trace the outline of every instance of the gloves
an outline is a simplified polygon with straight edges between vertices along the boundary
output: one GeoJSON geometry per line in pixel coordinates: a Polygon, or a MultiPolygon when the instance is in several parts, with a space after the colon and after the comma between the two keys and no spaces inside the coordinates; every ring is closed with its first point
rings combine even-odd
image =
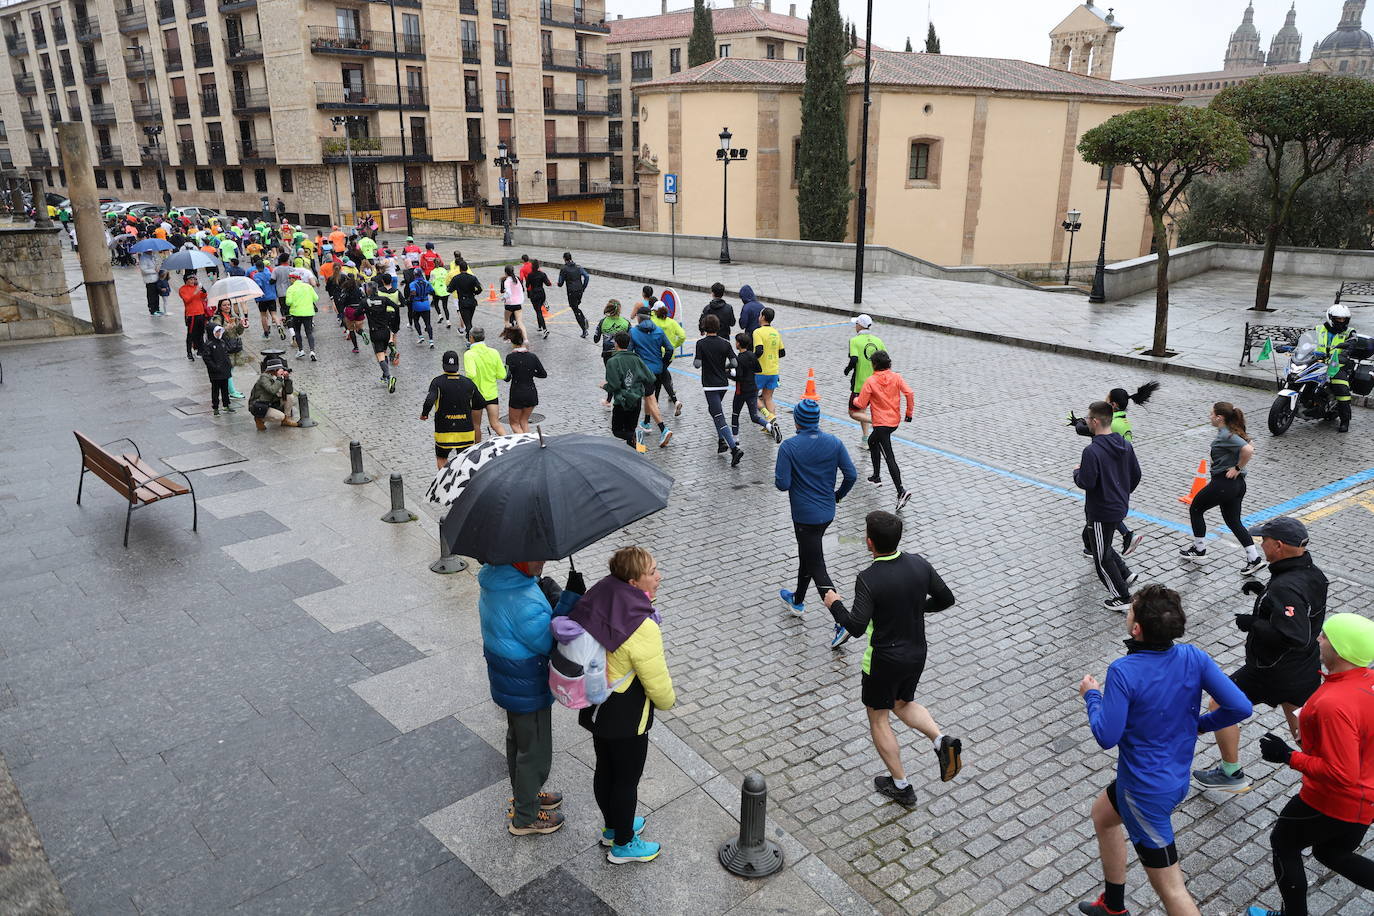
{"type": "Polygon", "coordinates": [[[1254,614],[1238,614],[1234,616],[1237,628],[1243,632],[1251,632],[1254,622],[1254,614]]]}
{"type": "Polygon", "coordinates": [[[1265,586],[1261,583],[1255,580],[1247,580],[1242,586],[1241,590],[1242,594],[1251,595],[1259,595],[1264,592],[1265,586]]]}
{"type": "Polygon", "coordinates": [[[583,576],[575,570],[570,571],[565,585],[565,589],[579,595],[586,594],[586,588],[583,576]]]}
{"type": "Polygon", "coordinates": [[[1259,740],[1261,755],[1264,760],[1275,764],[1289,765],[1294,749],[1287,744],[1284,740],[1271,733],[1267,733],[1259,740]]]}
{"type": "Polygon", "coordinates": [[[912,422],[913,418],[912,416],[905,416],[903,421],[908,423],[912,422]]]}
{"type": "Polygon", "coordinates": [[[1073,427],[1078,423],[1079,419],[1074,413],[1073,411],[1070,411],[1066,420],[1066,426],[1073,427]]]}

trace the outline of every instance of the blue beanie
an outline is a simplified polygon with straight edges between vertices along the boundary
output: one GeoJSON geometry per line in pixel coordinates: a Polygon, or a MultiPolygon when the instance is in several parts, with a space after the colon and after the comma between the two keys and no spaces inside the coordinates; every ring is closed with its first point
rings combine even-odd
{"type": "Polygon", "coordinates": [[[813,429],[818,428],[820,416],[820,408],[815,400],[805,399],[798,402],[793,409],[793,417],[798,429],[813,429]]]}

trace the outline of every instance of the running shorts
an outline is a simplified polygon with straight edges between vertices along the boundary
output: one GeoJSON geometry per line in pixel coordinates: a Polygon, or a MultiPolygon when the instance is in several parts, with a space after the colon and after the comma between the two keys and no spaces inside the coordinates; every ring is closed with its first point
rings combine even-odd
{"type": "Polygon", "coordinates": [[[274,313],[278,311],[277,299],[263,301],[262,299],[257,302],[260,313],[274,313]]]}
{"type": "Polygon", "coordinates": [[[383,337],[375,334],[370,335],[372,347],[375,354],[383,354],[388,352],[390,344],[390,335],[389,333],[383,337]]]}
{"type": "Polygon", "coordinates": [[[516,312],[522,310],[522,304],[513,304],[507,303],[504,307],[506,311],[511,312],[516,312]]]}
{"type": "Polygon", "coordinates": [[[858,396],[858,392],[851,392],[848,397],[848,407],[850,411],[857,411],[861,409],[857,407],[856,403],[858,396]]]}
{"type": "Polygon", "coordinates": [[[1262,704],[1274,707],[1287,703],[1301,708],[1321,684],[1321,676],[1315,667],[1310,673],[1310,678],[1305,680],[1285,674],[1266,673],[1247,666],[1243,666],[1230,675],[1232,681],[1253,704],[1262,704]]]}
{"type": "Polygon", "coordinates": [[[1181,794],[1171,797],[1152,795],[1132,795],[1119,789],[1117,781],[1113,780],[1106,789],[1106,795],[1123,823],[1141,862],[1147,868],[1166,868],[1179,862],[1171,820],[1172,812],[1187,794],[1187,784],[1181,794]]]}
{"type": "Polygon", "coordinates": [[[779,382],[779,375],[775,374],[755,374],[756,387],[761,391],[770,390],[776,390],[779,382]]]}
{"type": "Polygon", "coordinates": [[[885,664],[875,657],[870,664],[870,671],[861,674],[861,698],[864,706],[871,709],[888,710],[893,709],[896,701],[912,702],[927,660],[922,656],[918,661],[902,665],[885,664]]]}

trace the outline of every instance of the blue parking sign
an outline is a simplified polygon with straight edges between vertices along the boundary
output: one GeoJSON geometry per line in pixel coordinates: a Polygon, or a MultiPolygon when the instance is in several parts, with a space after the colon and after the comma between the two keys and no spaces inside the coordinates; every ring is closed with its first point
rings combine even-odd
{"type": "Polygon", "coordinates": [[[674,194],[678,193],[678,175],[675,173],[664,173],[664,194],[674,194]]]}

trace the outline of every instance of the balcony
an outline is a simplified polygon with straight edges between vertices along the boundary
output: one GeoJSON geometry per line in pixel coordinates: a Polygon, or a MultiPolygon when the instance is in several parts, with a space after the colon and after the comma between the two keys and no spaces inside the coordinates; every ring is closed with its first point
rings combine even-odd
{"type": "Polygon", "coordinates": [[[507,44],[498,44],[494,46],[494,62],[496,66],[511,66],[510,46],[507,44]]]}
{"type": "Polygon", "coordinates": [[[162,113],[158,103],[150,100],[134,100],[131,105],[133,117],[137,121],[161,121],[162,113]]]}
{"type": "Polygon", "coordinates": [[[188,98],[175,96],[172,99],[172,110],[174,119],[184,119],[190,117],[189,102],[188,98]]]}
{"type": "Polygon", "coordinates": [[[607,71],[606,56],[600,53],[590,52],[579,53],[574,50],[552,49],[544,48],[543,53],[543,63],[544,69],[573,71],[605,75],[607,71]]]}
{"type": "Polygon", "coordinates": [[[510,19],[508,0],[492,0],[492,14],[494,18],[510,19]]]}
{"type": "Polygon", "coordinates": [[[274,144],[270,141],[252,140],[240,140],[239,151],[239,159],[241,163],[268,163],[275,162],[274,144]]]}
{"type": "Polygon", "coordinates": [[[478,9],[476,0],[460,0],[460,14],[469,15],[478,15],[478,9]]]}
{"type": "Polygon", "coordinates": [[[217,92],[203,92],[201,95],[201,112],[202,116],[218,116],[220,113],[220,106],[217,92]]]}
{"type": "Polygon", "coordinates": [[[608,82],[611,84],[619,84],[622,79],[622,74],[618,62],[608,64],[607,71],[608,82]]]}
{"type": "Polygon", "coordinates": [[[574,114],[606,116],[609,112],[608,98],[604,96],[590,96],[573,93],[555,93],[545,88],[544,93],[544,106],[547,114],[574,114]]]}
{"type": "Polygon", "coordinates": [[[604,14],[590,13],[579,6],[572,6],[553,3],[548,0],[541,0],[540,15],[542,24],[560,26],[569,26],[590,31],[609,33],[611,28],[604,20],[604,14]]]}
{"type": "Polygon", "coordinates": [[[546,180],[547,190],[547,200],[553,200],[580,197],[608,195],[611,190],[609,182],[601,179],[550,179],[546,180]]]}
{"type": "Polygon", "coordinates": [[[74,122],[78,122],[83,119],[82,110],[79,105],[69,105],[68,120],[74,122]]]}
{"type": "Polygon", "coordinates": [[[154,62],[150,54],[144,53],[139,55],[129,54],[124,55],[124,64],[127,76],[133,78],[144,76],[152,76],[155,72],[154,62]]]}
{"type": "Polygon", "coordinates": [[[192,46],[193,52],[193,63],[196,68],[212,67],[214,64],[212,52],[212,47],[210,41],[194,42],[192,46]]]}
{"type": "Polygon", "coordinates": [[[254,60],[261,60],[263,56],[261,34],[233,36],[225,39],[226,56],[229,63],[243,63],[254,60]]]}
{"type": "Polygon", "coordinates": [[[610,151],[609,139],[605,137],[545,137],[545,151],[547,157],[589,157],[609,155],[610,151]]]}
{"type": "Polygon", "coordinates": [[[270,110],[268,96],[268,90],[265,88],[234,89],[231,94],[230,99],[231,110],[237,113],[246,113],[265,112],[270,110]]]}
{"type": "Polygon", "coordinates": [[[0,167],[8,169],[14,167],[13,157],[11,151],[7,149],[0,149],[0,167]]]}
{"type": "Polygon", "coordinates": [[[480,41],[463,39],[461,42],[462,50],[462,61],[465,63],[481,63],[480,45],[480,41]]]}
{"type": "Polygon", "coordinates": [[[483,110],[482,97],[480,91],[476,93],[469,92],[465,94],[465,109],[470,112],[480,112],[483,110]]]}
{"type": "Polygon", "coordinates": [[[165,67],[168,72],[180,72],[183,68],[183,60],[180,46],[165,48],[164,55],[165,67]]]}
{"type": "Polygon", "coordinates": [[[496,104],[498,112],[510,112],[514,110],[513,101],[513,93],[509,90],[498,89],[496,92],[496,104]]]}
{"type": "Polygon", "coordinates": [[[160,24],[165,24],[175,20],[175,7],[174,0],[157,0],[156,6],[158,19],[160,24]]]}
{"type": "Polygon", "coordinates": [[[424,58],[422,35],[415,34],[395,35],[391,32],[347,28],[343,29],[333,26],[309,26],[309,32],[311,51],[322,54],[337,54],[347,56],[390,56],[395,53],[402,57],[424,58]],[[395,40],[399,38],[399,46],[395,40]]]}
{"type": "Polygon", "coordinates": [[[624,134],[612,134],[609,138],[609,145],[612,150],[617,151],[623,150],[624,144],[624,134]]]}
{"type": "Polygon", "coordinates": [[[114,105],[110,103],[92,104],[89,110],[91,123],[96,124],[111,124],[115,122],[116,118],[114,105]]]}
{"type": "Polygon", "coordinates": [[[28,45],[26,37],[23,33],[6,33],[6,42],[9,53],[14,56],[21,56],[27,54],[28,50],[28,45]]]}
{"type": "Polygon", "coordinates": [[[36,92],[36,80],[32,73],[15,77],[15,83],[16,91],[22,94],[32,94],[36,92]]]}
{"type": "Polygon", "coordinates": [[[651,66],[642,68],[631,67],[631,82],[644,82],[653,79],[653,71],[651,66]]]}
{"type": "Polygon", "coordinates": [[[59,69],[61,76],[62,83],[64,87],[71,87],[75,85],[76,81],[75,71],[74,67],[66,65],[60,65],[59,69]]]}
{"type": "Polygon", "coordinates": [[[74,26],[75,39],[79,43],[88,43],[100,39],[101,31],[99,20],[95,18],[75,19],[74,26]]]}
{"type": "Polygon", "coordinates": [[[48,167],[52,165],[52,160],[48,150],[40,148],[29,148],[30,165],[34,167],[48,167]]]}
{"type": "Polygon", "coordinates": [[[122,33],[134,33],[148,30],[148,22],[146,13],[142,8],[119,12],[116,17],[118,30],[122,33]]]}
{"type": "Polygon", "coordinates": [[[94,151],[96,163],[103,165],[123,165],[123,158],[120,146],[116,145],[105,144],[96,146],[94,151]]]}
{"type": "Polygon", "coordinates": [[[206,16],[206,7],[205,0],[188,0],[187,5],[187,11],[186,15],[188,19],[195,18],[202,18],[206,16]]]}
{"type": "Polygon", "coordinates": [[[486,150],[484,144],[484,139],[480,133],[474,135],[470,133],[467,139],[468,153],[467,160],[473,162],[480,161],[486,158],[486,150]]]}
{"type": "Polygon", "coordinates": [[[611,117],[621,117],[622,113],[622,104],[619,90],[608,95],[608,107],[607,114],[611,117]]]}
{"type": "Polygon", "coordinates": [[[206,144],[207,150],[206,161],[210,163],[218,163],[222,164],[227,162],[227,155],[226,144],[222,141],[211,141],[206,144]]]}
{"type": "Polygon", "coordinates": [[[54,126],[62,122],[63,118],[61,110],[57,108],[48,108],[48,121],[54,126]]]}
{"type": "Polygon", "coordinates": [[[68,37],[65,25],[61,20],[53,22],[52,30],[54,43],[59,45],[67,43],[68,37]]]}
{"type": "Polygon", "coordinates": [[[84,81],[88,84],[92,84],[104,82],[108,82],[109,77],[107,67],[104,61],[93,60],[85,60],[82,65],[82,69],[84,81]]]}
{"type": "Polygon", "coordinates": [[[24,111],[22,114],[22,123],[25,128],[34,129],[43,127],[44,123],[42,113],[36,110],[24,111]]]}
{"type": "Polygon", "coordinates": [[[426,87],[406,87],[398,94],[396,86],[378,85],[361,87],[340,83],[316,82],[315,87],[317,108],[331,108],[355,110],[402,109],[423,109],[428,107],[426,87]]]}
{"type": "Polygon", "coordinates": [[[56,81],[55,76],[52,70],[41,70],[40,73],[42,83],[45,90],[54,90],[56,87],[56,81]]]}
{"type": "MultiPolygon", "coordinates": [[[[353,137],[346,143],[344,137],[322,137],[321,142],[321,152],[323,163],[341,163],[346,161],[350,150],[353,159],[373,161],[386,160],[401,161],[401,141],[399,137],[353,137]]],[[[406,144],[407,160],[427,160],[431,159],[426,137],[409,137],[406,144]]]]}
{"type": "Polygon", "coordinates": [[[32,31],[34,48],[39,49],[47,48],[48,42],[47,37],[45,32],[41,27],[32,31]]]}
{"type": "Polygon", "coordinates": [[[180,164],[184,166],[197,164],[198,160],[194,142],[193,140],[185,139],[177,141],[177,149],[180,164]]]}
{"type": "Polygon", "coordinates": [[[229,13],[253,8],[257,7],[257,0],[228,0],[218,4],[218,10],[222,13],[229,13]]]}

